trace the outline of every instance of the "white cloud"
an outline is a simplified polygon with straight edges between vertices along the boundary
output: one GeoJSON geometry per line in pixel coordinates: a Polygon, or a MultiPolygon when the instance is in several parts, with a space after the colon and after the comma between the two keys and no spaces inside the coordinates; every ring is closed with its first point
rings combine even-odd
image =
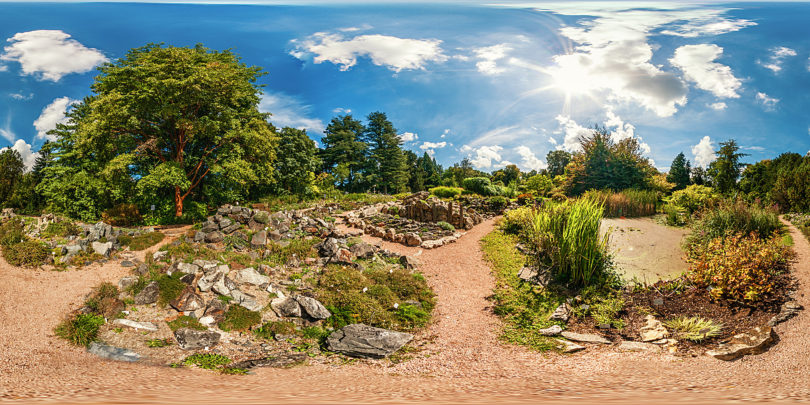
{"type": "Polygon", "coordinates": [[[651,150],[650,146],[647,143],[643,142],[643,139],[635,134],[635,128],[632,124],[624,122],[618,115],[614,114],[612,110],[608,109],[606,112],[607,119],[604,124],[608,128],[615,128],[611,133],[611,139],[617,143],[625,139],[632,138],[636,138],[642,151],[649,156],[651,150]]]}
{"type": "Polygon", "coordinates": [[[537,158],[537,156],[526,146],[519,146],[515,148],[515,152],[522,157],[521,164],[522,168],[529,171],[534,170],[540,171],[547,168],[548,166],[546,162],[537,158]]]}
{"type": "Polygon", "coordinates": [[[56,99],[44,108],[39,116],[33,123],[34,126],[37,131],[36,139],[46,139],[50,141],[56,140],[55,136],[46,134],[49,131],[55,129],[57,124],[63,124],[67,122],[67,118],[65,115],[70,105],[76,102],[76,100],[72,100],[68,97],[62,97],[56,99]]]}
{"type": "Polygon", "coordinates": [[[349,114],[353,111],[351,109],[345,108],[339,108],[341,107],[333,109],[333,113],[342,114],[349,114]]]}
{"type": "Polygon", "coordinates": [[[471,158],[472,165],[478,169],[488,169],[504,165],[500,152],[503,148],[497,145],[491,146],[482,146],[476,149],[466,145],[460,149],[464,152],[474,151],[476,156],[471,158]]]}
{"type": "MultiPolygon", "coordinates": [[[[33,152],[30,145],[23,140],[19,138],[10,148],[10,149],[15,150],[21,155],[26,171],[30,171],[32,169],[39,154],[38,152],[33,152]]],[[[4,148],[0,148],[0,152],[2,152],[10,147],[6,147],[4,148]]]]}
{"type": "Polygon", "coordinates": [[[677,48],[670,63],[682,70],[686,79],[695,83],[698,88],[711,92],[720,98],[739,98],[737,91],[741,86],[741,81],[733,75],[730,67],[714,62],[723,52],[723,48],[713,44],[701,44],[697,45],[687,45],[677,48]]]}
{"type": "Polygon", "coordinates": [[[556,146],[558,144],[556,140],[552,137],[550,136],[549,135],[548,140],[551,144],[556,146]]]}
{"type": "Polygon", "coordinates": [[[771,55],[767,61],[758,60],[757,63],[770,70],[776,73],[780,72],[785,59],[789,57],[796,56],[797,52],[791,48],[783,47],[776,47],[771,49],[771,55]]]}
{"type": "Polygon", "coordinates": [[[12,131],[10,127],[11,121],[10,113],[8,120],[7,118],[6,124],[4,128],[0,128],[0,137],[1,137],[5,139],[10,143],[12,143],[16,140],[16,136],[12,131]]]}
{"type": "Polygon", "coordinates": [[[691,149],[694,159],[695,165],[701,167],[706,167],[712,162],[716,159],[714,150],[714,146],[709,136],[704,136],[698,144],[694,145],[691,149]]]}
{"type": "Polygon", "coordinates": [[[324,132],[325,126],[320,119],[310,117],[310,106],[302,104],[299,100],[291,96],[281,93],[275,93],[271,94],[264,94],[260,103],[259,108],[262,112],[271,112],[270,122],[279,127],[291,127],[299,129],[305,129],[311,134],[318,134],[324,132]]]}
{"type": "Polygon", "coordinates": [[[9,95],[12,99],[25,101],[33,99],[34,93],[24,94],[20,92],[21,93],[10,93],[9,95]]]}
{"type": "Polygon", "coordinates": [[[756,100],[762,104],[766,110],[771,111],[775,109],[777,104],[779,103],[780,99],[774,98],[769,96],[763,92],[757,92],[756,96],[756,100]]]}
{"type": "Polygon", "coordinates": [[[340,28],[339,31],[346,32],[353,32],[369,30],[370,29],[374,27],[368,24],[362,24],[364,25],[351,27],[340,28]]]}
{"type": "Polygon", "coordinates": [[[103,53],[96,49],[86,47],[74,39],[70,39],[71,35],[59,30],[37,30],[19,33],[8,39],[11,44],[4,48],[4,53],[0,56],[0,60],[20,62],[23,75],[33,75],[40,80],[58,81],[65,75],[72,73],[85,73],[107,60],[103,53]]]}
{"type": "Polygon", "coordinates": [[[0,72],[3,72],[8,71],[8,66],[4,64],[0,64],[0,72]]]}
{"type": "Polygon", "coordinates": [[[435,155],[435,149],[438,149],[443,148],[447,146],[447,142],[441,141],[443,142],[424,142],[418,147],[421,149],[426,152],[431,156],[435,155]]]}
{"type": "Polygon", "coordinates": [[[441,135],[440,138],[444,138],[449,134],[450,130],[451,129],[445,129],[441,135]]]}
{"type": "Polygon", "coordinates": [[[412,142],[418,140],[418,134],[409,132],[406,132],[399,135],[402,141],[405,142],[412,142]]]}
{"type": "Polygon", "coordinates": [[[590,136],[593,134],[593,130],[581,126],[568,116],[559,115],[554,118],[558,121],[560,129],[554,133],[564,133],[563,143],[556,148],[570,152],[578,152],[583,151],[579,140],[584,137],[590,136]]]}
{"type": "Polygon", "coordinates": [[[719,111],[724,110],[727,108],[727,104],[724,102],[715,102],[717,103],[708,104],[709,107],[715,110],[719,111]]]}
{"type": "Polygon", "coordinates": [[[478,71],[488,75],[495,75],[504,72],[505,68],[497,66],[497,61],[503,59],[512,48],[506,44],[493,45],[493,46],[477,48],[473,50],[473,52],[478,60],[476,67],[478,71]]]}
{"type": "Polygon", "coordinates": [[[442,41],[435,39],[413,39],[382,35],[363,35],[348,39],[342,35],[319,32],[304,39],[291,41],[295,48],[289,54],[303,61],[307,55],[314,55],[313,62],[317,64],[324,62],[329,62],[340,65],[340,70],[346,71],[357,63],[357,58],[361,56],[368,56],[374,65],[386,67],[396,72],[403,70],[423,69],[427,62],[443,62],[447,60],[440,46],[442,41]]]}

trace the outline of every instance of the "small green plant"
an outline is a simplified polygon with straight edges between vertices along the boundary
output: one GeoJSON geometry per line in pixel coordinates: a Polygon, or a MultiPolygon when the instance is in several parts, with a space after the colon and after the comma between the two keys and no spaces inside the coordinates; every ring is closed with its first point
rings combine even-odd
{"type": "Polygon", "coordinates": [[[187,366],[195,366],[204,369],[214,370],[230,364],[232,360],[226,356],[213,353],[196,353],[185,358],[182,363],[187,366]]]}
{"type": "Polygon", "coordinates": [[[146,346],[152,348],[159,348],[166,347],[172,345],[172,343],[170,339],[161,339],[157,338],[159,339],[152,339],[146,340],[146,346]]]}
{"type": "Polygon", "coordinates": [[[248,374],[248,370],[243,368],[225,367],[222,368],[218,370],[221,374],[230,375],[244,375],[248,374]]]}
{"type": "Polygon", "coordinates": [[[233,299],[232,297],[224,295],[219,294],[218,296],[217,294],[217,299],[226,304],[229,304],[233,299]]]}
{"type": "Polygon", "coordinates": [[[128,246],[131,251],[139,251],[144,250],[160,243],[166,236],[160,232],[150,232],[142,235],[134,236],[123,235],[118,237],[118,242],[123,246],[128,246]]]}
{"type": "Polygon", "coordinates": [[[171,321],[166,322],[172,331],[175,331],[182,328],[189,328],[197,330],[207,330],[207,328],[203,325],[195,318],[190,316],[182,315],[177,318],[171,321]]]}
{"type": "Polygon", "coordinates": [[[436,223],[440,228],[446,231],[450,231],[451,232],[455,231],[455,227],[451,224],[447,222],[444,221],[440,221],[436,223]]]}
{"type": "Polygon", "coordinates": [[[166,274],[161,274],[154,279],[157,281],[159,289],[159,294],[158,303],[161,305],[166,305],[172,301],[179,297],[179,296],[186,287],[186,284],[179,280],[186,273],[179,272],[175,272],[170,275],[166,274]]]}
{"type": "Polygon", "coordinates": [[[258,312],[251,311],[239,305],[231,305],[225,314],[224,320],[217,325],[224,331],[244,331],[261,322],[261,314],[258,312]]]}
{"type": "Polygon", "coordinates": [[[709,319],[698,317],[680,317],[663,322],[664,324],[672,333],[676,337],[682,339],[687,339],[692,341],[699,342],[709,338],[720,336],[723,326],[721,323],[717,323],[709,319]]]}
{"type": "Polygon", "coordinates": [[[294,323],[287,321],[274,321],[265,323],[254,331],[255,335],[258,337],[266,339],[273,339],[277,335],[289,335],[296,334],[296,328],[294,323]]]}
{"type": "Polygon", "coordinates": [[[7,262],[13,266],[26,267],[36,267],[46,264],[51,257],[51,252],[47,246],[40,242],[35,240],[27,240],[7,246],[2,247],[3,255],[7,262]]]}
{"type": "Polygon", "coordinates": [[[56,327],[54,331],[56,335],[73,343],[74,345],[87,347],[93,341],[97,338],[100,327],[106,323],[102,316],[93,314],[79,314],[74,317],[65,320],[56,327]]]}

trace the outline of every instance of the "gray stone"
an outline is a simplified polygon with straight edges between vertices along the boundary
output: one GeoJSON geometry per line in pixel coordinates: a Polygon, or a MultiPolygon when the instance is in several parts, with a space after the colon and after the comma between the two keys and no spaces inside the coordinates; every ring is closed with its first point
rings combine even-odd
{"type": "Polygon", "coordinates": [[[784,303],[781,308],[779,314],[775,315],[768,323],[768,326],[774,326],[780,323],[784,322],[793,317],[797,315],[804,308],[797,301],[793,300],[784,303]]]}
{"type": "Polygon", "coordinates": [[[593,334],[584,334],[566,331],[564,331],[560,334],[566,339],[577,342],[589,343],[600,344],[610,344],[611,342],[603,337],[599,335],[593,334]]]}
{"type": "Polygon", "coordinates": [[[139,293],[134,297],[134,303],[137,305],[144,305],[151,304],[157,302],[159,294],[159,286],[157,281],[152,281],[139,293]]]}
{"type": "Polygon", "coordinates": [[[242,283],[246,283],[255,285],[259,286],[264,284],[269,283],[269,277],[262,275],[258,271],[251,267],[247,267],[249,268],[242,269],[237,272],[235,277],[235,281],[242,283]]]}
{"type": "Polygon", "coordinates": [[[218,224],[220,228],[220,229],[224,229],[232,225],[233,223],[233,221],[231,219],[227,218],[222,218],[219,222],[218,224]]]}
{"type": "Polygon", "coordinates": [[[128,349],[108,345],[97,342],[92,342],[88,348],[88,352],[90,353],[106,359],[118,361],[135,362],[141,359],[141,355],[128,349]]]}
{"type": "Polygon", "coordinates": [[[642,342],[650,342],[655,341],[669,337],[669,333],[662,323],[656,319],[651,315],[647,315],[645,318],[646,324],[639,329],[640,337],[642,342]]]}
{"type": "Polygon", "coordinates": [[[562,328],[558,325],[553,325],[553,326],[546,328],[538,330],[537,333],[544,336],[555,336],[559,335],[562,331],[562,328]]]}
{"type": "Polygon", "coordinates": [[[281,233],[275,230],[270,230],[272,231],[268,232],[268,238],[271,240],[275,241],[279,241],[283,238],[282,237],[281,233]]]}
{"type": "Polygon", "coordinates": [[[254,296],[243,292],[237,289],[232,289],[230,293],[236,303],[241,306],[251,311],[258,312],[263,308],[261,304],[256,301],[254,296]]]}
{"type": "Polygon", "coordinates": [[[260,231],[256,232],[251,239],[251,246],[254,248],[260,248],[266,246],[267,242],[267,233],[264,229],[260,231]]]}
{"type": "Polygon", "coordinates": [[[160,261],[164,259],[168,256],[168,251],[157,251],[152,254],[152,256],[153,260],[158,261],[160,261]]]}
{"type": "Polygon", "coordinates": [[[549,316],[549,320],[556,321],[567,322],[570,317],[571,311],[571,307],[567,303],[563,303],[557,307],[553,313],[549,316]]]}
{"type": "Polygon", "coordinates": [[[177,264],[177,270],[184,273],[189,274],[197,274],[202,271],[201,267],[195,264],[191,263],[184,263],[182,262],[177,264]]]}
{"type": "Polygon", "coordinates": [[[113,247],[113,242],[100,243],[102,242],[92,242],[92,248],[94,251],[96,253],[103,256],[108,257],[113,247]]]}
{"type": "Polygon", "coordinates": [[[193,287],[187,286],[186,287],[175,300],[171,301],[170,305],[178,311],[180,312],[195,311],[204,308],[205,303],[201,296],[197,295],[193,287]]]}
{"type": "Polygon", "coordinates": [[[402,266],[407,269],[410,270],[416,269],[419,265],[419,263],[416,259],[411,256],[401,256],[399,261],[402,266]]]}
{"type": "Polygon", "coordinates": [[[618,346],[618,350],[628,352],[647,352],[654,351],[656,352],[661,350],[659,346],[651,343],[638,342],[634,341],[621,341],[618,346]]]}
{"type": "Polygon", "coordinates": [[[268,224],[270,221],[270,214],[264,211],[258,211],[253,215],[252,220],[260,224],[268,224]]]}
{"type": "Polygon", "coordinates": [[[113,324],[125,326],[138,330],[138,329],[142,330],[151,331],[158,331],[158,326],[150,322],[140,322],[127,319],[114,319],[113,324]]]}
{"type": "Polygon", "coordinates": [[[423,242],[421,238],[418,234],[414,233],[408,233],[406,234],[405,235],[405,244],[408,246],[420,246],[423,242]]]}
{"type": "Polygon", "coordinates": [[[720,344],[718,348],[714,350],[707,351],[706,354],[715,358],[728,361],[736,359],[746,355],[750,355],[759,354],[767,350],[770,345],[774,342],[775,337],[775,333],[770,326],[763,326],[754,328],[747,332],[734,335],[728,342],[720,344]]]}
{"type": "Polygon", "coordinates": [[[355,256],[359,258],[367,259],[372,257],[376,250],[373,245],[363,242],[352,245],[350,248],[351,253],[355,256]]]}
{"type": "Polygon", "coordinates": [[[220,334],[214,331],[200,331],[188,328],[181,328],[174,332],[175,339],[176,339],[180,348],[186,350],[195,350],[209,348],[216,346],[219,342],[220,338],[220,334]]]}
{"type": "Polygon", "coordinates": [[[228,235],[234,232],[240,228],[241,226],[237,223],[235,223],[223,228],[222,231],[224,234],[228,234],[228,235]]]}
{"type": "Polygon", "coordinates": [[[279,316],[284,317],[300,317],[302,313],[300,305],[297,300],[291,297],[287,297],[285,298],[276,298],[271,301],[271,307],[279,316]]]}
{"type": "Polygon", "coordinates": [[[222,233],[218,231],[214,231],[206,234],[205,237],[204,241],[207,243],[218,243],[223,241],[224,237],[222,233]]]}
{"type": "Polygon", "coordinates": [[[120,263],[120,265],[123,267],[135,267],[135,263],[131,261],[127,260],[125,260],[120,263]]]}
{"type": "Polygon", "coordinates": [[[137,283],[138,279],[137,277],[130,276],[126,276],[124,277],[123,277],[119,280],[118,285],[119,290],[125,290],[136,283],[137,283]]]}
{"type": "Polygon", "coordinates": [[[556,339],[556,341],[562,348],[562,353],[573,353],[581,351],[586,349],[586,347],[566,340],[560,339],[556,339]]]}
{"type": "Polygon", "coordinates": [[[73,245],[69,245],[65,246],[66,254],[67,255],[71,255],[71,256],[75,255],[79,253],[83,250],[81,245],[77,244],[71,244],[73,245]]]}
{"type": "Polygon", "coordinates": [[[202,230],[198,230],[195,234],[193,240],[193,241],[197,243],[204,242],[206,234],[207,233],[200,231],[202,230]]]}
{"type": "Polygon", "coordinates": [[[330,311],[327,310],[323,304],[314,298],[309,297],[300,295],[296,297],[296,300],[300,305],[304,312],[312,318],[317,320],[329,318],[332,315],[330,311]]]}
{"type": "Polygon", "coordinates": [[[336,352],[342,353],[349,356],[363,358],[384,358],[395,352],[413,339],[413,335],[406,333],[393,331],[369,326],[362,324],[353,324],[344,327],[332,333],[327,339],[327,346],[329,350],[336,352]]]}
{"type": "Polygon", "coordinates": [[[317,245],[318,250],[320,256],[330,258],[336,256],[340,248],[339,243],[338,245],[337,239],[333,238],[328,238],[321,243],[317,245]]]}
{"type": "Polygon", "coordinates": [[[283,353],[275,356],[271,356],[259,359],[255,359],[247,360],[231,364],[230,367],[242,369],[248,369],[260,367],[283,368],[290,368],[305,363],[309,356],[305,353],[283,353]]]}
{"type": "Polygon", "coordinates": [[[231,291],[236,290],[238,286],[228,277],[224,275],[218,278],[214,283],[212,287],[212,290],[217,293],[222,295],[231,296],[231,291]]]}

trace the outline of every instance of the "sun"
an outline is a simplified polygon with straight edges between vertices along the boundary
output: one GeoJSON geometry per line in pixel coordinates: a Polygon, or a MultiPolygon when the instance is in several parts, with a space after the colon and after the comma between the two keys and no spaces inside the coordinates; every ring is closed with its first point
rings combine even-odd
{"type": "Polygon", "coordinates": [[[567,55],[557,59],[557,66],[548,69],[547,73],[549,74],[552,80],[552,87],[553,87],[565,93],[566,97],[585,95],[589,95],[593,85],[593,81],[591,76],[587,69],[581,63],[575,59],[575,55],[567,55]]]}

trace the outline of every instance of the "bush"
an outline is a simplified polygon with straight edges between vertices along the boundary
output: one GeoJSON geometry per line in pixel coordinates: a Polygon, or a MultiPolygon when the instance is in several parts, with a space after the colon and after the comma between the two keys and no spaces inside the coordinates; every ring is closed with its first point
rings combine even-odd
{"type": "Polygon", "coordinates": [[[451,224],[447,222],[443,221],[440,221],[435,224],[444,230],[447,231],[455,231],[455,227],[451,224]]]}
{"type": "Polygon", "coordinates": [[[763,239],[753,232],[748,236],[737,234],[726,237],[717,237],[704,244],[693,244],[689,250],[687,260],[690,266],[686,277],[699,287],[710,288],[710,295],[716,299],[723,299],[739,303],[753,304],[768,299],[775,292],[779,275],[785,272],[793,255],[792,251],[781,243],[781,239],[777,237],[763,239]]]}
{"type": "Polygon", "coordinates": [[[677,339],[685,339],[697,342],[703,341],[707,338],[719,336],[723,326],[722,323],[716,323],[710,319],[706,319],[698,317],[680,317],[663,322],[664,324],[673,334],[677,339]]]}
{"type": "Polygon", "coordinates": [[[150,232],[142,235],[134,236],[123,235],[118,237],[118,242],[123,246],[128,246],[131,251],[141,251],[160,243],[166,236],[160,232],[150,232]]]}
{"type": "Polygon", "coordinates": [[[506,208],[509,203],[508,199],[502,196],[493,196],[495,197],[490,197],[487,201],[489,208],[494,211],[501,211],[506,208]]]}
{"type": "Polygon", "coordinates": [[[506,233],[516,235],[520,234],[526,230],[528,230],[530,226],[532,217],[532,208],[528,207],[521,207],[519,208],[510,210],[505,213],[503,218],[500,222],[500,229],[506,233]]]}
{"type": "Polygon", "coordinates": [[[461,188],[453,187],[438,186],[430,189],[430,193],[435,196],[441,198],[453,198],[457,197],[461,195],[463,190],[461,188]]]}
{"type": "Polygon", "coordinates": [[[188,328],[203,331],[208,329],[203,325],[195,318],[190,316],[182,315],[177,318],[173,320],[167,322],[167,324],[172,331],[175,331],[182,328],[188,328]]]}
{"type": "Polygon", "coordinates": [[[74,345],[87,347],[93,341],[97,338],[99,329],[105,322],[104,317],[94,314],[79,314],[74,317],[65,320],[56,327],[54,331],[56,335],[73,343],[74,345]]]}
{"type": "Polygon", "coordinates": [[[746,235],[754,233],[761,239],[767,239],[784,228],[775,211],[754,205],[750,205],[742,201],[731,203],[726,203],[715,209],[701,211],[698,218],[692,224],[693,231],[688,240],[690,244],[703,243],[709,240],[731,234],[741,234],[746,235]]]}
{"type": "Polygon", "coordinates": [[[143,219],[136,204],[121,203],[115,206],[102,213],[102,221],[110,225],[115,226],[127,227],[142,223],[143,219]]]}
{"type": "Polygon", "coordinates": [[[183,360],[183,364],[189,366],[196,366],[205,369],[216,369],[231,363],[231,359],[223,355],[211,353],[197,353],[187,357],[183,360]]]}
{"type": "Polygon", "coordinates": [[[251,311],[239,305],[231,305],[228,309],[225,314],[224,320],[217,325],[224,331],[243,331],[247,330],[261,322],[261,314],[258,312],[251,311]]]}
{"type": "Polygon", "coordinates": [[[682,190],[675,191],[670,198],[669,203],[675,206],[686,210],[690,215],[704,208],[715,205],[719,201],[719,197],[711,187],[699,185],[690,185],[682,190]]]}
{"type": "Polygon", "coordinates": [[[534,204],[535,200],[534,196],[530,193],[525,193],[517,196],[517,203],[522,206],[525,205],[529,205],[534,204]]]}
{"type": "Polygon", "coordinates": [[[56,237],[65,237],[80,234],[81,229],[72,222],[62,220],[64,221],[50,223],[41,234],[41,237],[45,238],[56,237]]]}
{"type": "Polygon", "coordinates": [[[19,243],[26,239],[24,229],[24,222],[14,219],[13,219],[3,223],[0,227],[0,246],[5,247],[19,243]]]}
{"type": "Polygon", "coordinates": [[[527,179],[525,185],[525,189],[529,191],[535,195],[542,196],[546,195],[554,188],[554,184],[552,180],[547,176],[542,174],[538,174],[527,179]]]}
{"type": "Polygon", "coordinates": [[[28,240],[8,246],[2,248],[3,255],[7,262],[13,266],[26,267],[35,267],[46,264],[51,257],[51,251],[41,242],[33,240],[28,240]]]}
{"type": "Polygon", "coordinates": [[[471,177],[463,180],[463,186],[465,190],[484,196],[494,196],[503,194],[505,188],[502,186],[496,186],[492,184],[489,178],[483,177],[471,177]]]}
{"type": "Polygon", "coordinates": [[[618,192],[614,192],[610,190],[590,190],[584,194],[584,198],[593,198],[604,204],[604,216],[613,218],[618,217],[637,217],[655,215],[659,198],[659,193],[654,191],[642,190],[633,190],[631,189],[618,192]]]}
{"type": "Polygon", "coordinates": [[[179,279],[186,274],[178,271],[177,271],[170,275],[166,274],[161,274],[154,279],[158,282],[159,292],[158,305],[166,305],[180,296],[181,292],[186,288],[186,284],[179,279]]]}
{"type": "Polygon", "coordinates": [[[664,207],[665,220],[667,225],[672,226],[678,227],[685,226],[687,223],[688,215],[685,211],[674,205],[669,204],[664,207]]]}

